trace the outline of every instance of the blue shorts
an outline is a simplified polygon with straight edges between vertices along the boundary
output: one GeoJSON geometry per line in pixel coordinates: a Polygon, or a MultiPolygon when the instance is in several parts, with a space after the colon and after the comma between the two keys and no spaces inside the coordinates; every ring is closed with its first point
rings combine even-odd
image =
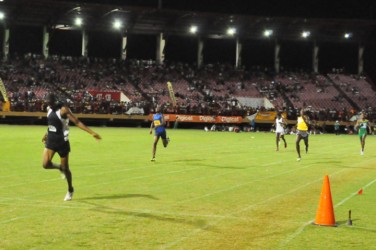
{"type": "Polygon", "coordinates": [[[155,131],[155,136],[160,137],[163,139],[166,139],[166,130],[162,130],[164,131],[155,131]]]}

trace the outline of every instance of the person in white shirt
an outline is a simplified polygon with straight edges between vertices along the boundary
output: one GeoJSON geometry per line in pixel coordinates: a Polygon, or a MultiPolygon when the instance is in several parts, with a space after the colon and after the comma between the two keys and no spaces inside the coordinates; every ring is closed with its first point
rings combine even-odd
{"type": "Polygon", "coordinates": [[[279,151],[279,145],[281,138],[284,142],[284,146],[285,148],[287,147],[287,143],[284,137],[285,131],[287,124],[286,120],[283,118],[280,112],[278,112],[277,115],[274,125],[276,130],[275,129],[276,137],[276,151],[279,151]]]}

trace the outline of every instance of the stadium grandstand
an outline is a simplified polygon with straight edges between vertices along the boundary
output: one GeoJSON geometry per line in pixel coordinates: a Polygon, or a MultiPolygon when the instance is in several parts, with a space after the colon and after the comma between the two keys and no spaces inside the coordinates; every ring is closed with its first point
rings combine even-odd
{"type": "Polygon", "coordinates": [[[374,83],[373,69],[369,59],[373,57],[376,21],[363,19],[274,17],[162,8],[162,0],[154,6],[138,6],[122,4],[118,2],[84,1],[15,0],[0,2],[2,62],[0,68],[0,76],[3,81],[5,90],[1,104],[5,107],[5,97],[9,99],[10,111],[2,111],[2,123],[13,114],[39,117],[46,110],[45,97],[48,92],[58,92],[62,101],[66,102],[75,113],[92,115],[91,118],[112,119],[117,116],[126,121],[135,117],[144,122],[158,105],[165,105],[167,113],[179,115],[199,115],[241,117],[243,122],[249,124],[249,117],[259,112],[278,111],[286,112],[289,120],[294,120],[299,109],[308,107],[314,120],[321,121],[336,121],[349,122],[359,111],[367,111],[371,120],[376,120],[376,87],[374,83]],[[173,104],[167,85],[170,80],[177,103],[173,104]]]}

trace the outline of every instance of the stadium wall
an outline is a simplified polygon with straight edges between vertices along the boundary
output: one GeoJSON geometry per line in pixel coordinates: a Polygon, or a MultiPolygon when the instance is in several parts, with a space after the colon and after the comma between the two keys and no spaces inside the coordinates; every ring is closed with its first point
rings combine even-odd
{"type": "MultiPolygon", "coordinates": [[[[210,126],[214,124],[221,124],[228,126],[233,125],[241,127],[249,127],[254,126],[255,130],[262,131],[270,131],[274,122],[274,119],[255,119],[253,124],[248,118],[242,118],[238,116],[229,117],[217,116],[209,116],[169,114],[165,114],[168,128],[185,128],[204,129],[205,126],[210,126]]],[[[101,114],[76,114],[74,115],[87,124],[91,126],[125,127],[150,127],[151,115],[123,115],[101,114]]],[[[46,112],[8,112],[0,111],[0,124],[21,125],[46,125],[47,121],[46,112]]],[[[316,121],[315,125],[319,128],[324,128],[325,132],[334,132],[334,122],[330,121],[316,121]]],[[[343,133],[345,127],[352,127],[355,122],[340,122],[343,133]]],[[[296,123],[296,120],[287,120],[289,127],[293,127],[296,123]]]]}

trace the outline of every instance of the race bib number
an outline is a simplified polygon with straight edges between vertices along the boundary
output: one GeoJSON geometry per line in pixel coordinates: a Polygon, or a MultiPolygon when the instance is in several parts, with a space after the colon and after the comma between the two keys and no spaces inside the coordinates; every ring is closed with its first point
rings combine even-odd
{"type": "Polygon", "coordinates": [[[56,132],[57,131],[56,127],[55,127],[51,125],[48,126],[48,131],[52,132],[56,132]]]}
{"type": "Polygon", "coordinates": [[[155,120],[154,122],[154,126],[160,126],[161,124],[160,120],[155,120]]]}

